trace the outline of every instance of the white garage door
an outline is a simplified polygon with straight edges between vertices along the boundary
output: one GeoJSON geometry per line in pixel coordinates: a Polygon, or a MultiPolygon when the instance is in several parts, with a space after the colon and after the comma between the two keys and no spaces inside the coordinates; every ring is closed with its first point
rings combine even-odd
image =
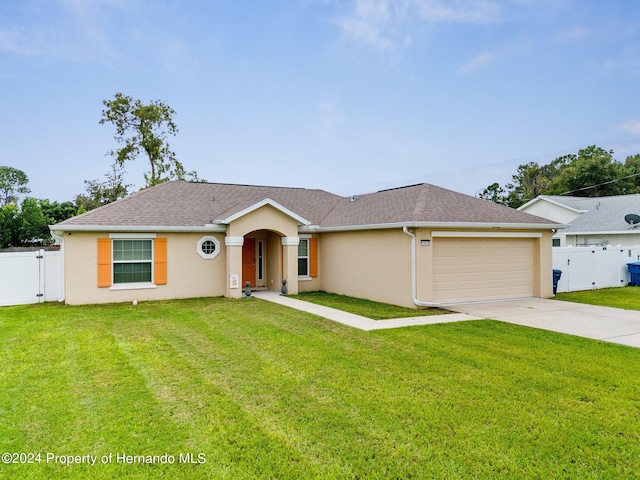
{"type": "Polygon", "coordinates": [[[437,302],[475,301],[530,297],[534,295],[534,239],[526,238],[442,238],[433,239],[434,297],[437,302]]]}

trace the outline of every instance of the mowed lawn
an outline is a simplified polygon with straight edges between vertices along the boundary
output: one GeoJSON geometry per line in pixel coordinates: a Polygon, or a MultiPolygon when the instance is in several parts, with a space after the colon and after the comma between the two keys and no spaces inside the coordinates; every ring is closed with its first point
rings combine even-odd
{"type": "Polygon", "coordinates": [[[381,320],[422,316],[440,315],[452,312],[443,309],[437,308],[415,309],[397,306],[364,299],[351,297],[322,291],[314,291],[310,292],[303,292],[296,295],[291,295],[291,297],[308,302],[341,310],[375,320],[381,320]]]}
{"type": "Polygon", "coordinates": [[[450,478],[634,478],[640,470],[640,350],[491,321],[478,321],[364,332],[260,300],[199,299],[141,304],[75,307],[56,304],[0,308],[0,453],[42,454],[37,464],[0,463],[0,478],[232,478],[450,478]],[[46,455],[96,456],[96,466],[46,461],[46,455]],[[153,454],[159,457],[154,465],[140,462],[153,454]]]}
{"type": "Polygon", "coordinates": [[[578,291],[569,293],[558,293],[556,298],[559,300],[618,308],[633,310],[640,310],[640,287],[633,286],[627,287],[620,287],[595,290],[578,291]]]}

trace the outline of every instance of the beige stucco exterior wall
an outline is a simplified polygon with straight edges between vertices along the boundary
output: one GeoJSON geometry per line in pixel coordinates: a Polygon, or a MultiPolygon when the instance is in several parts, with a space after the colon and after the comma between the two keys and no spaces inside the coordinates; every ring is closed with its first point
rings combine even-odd
{"type": "Polygon", "coordinates": [[[81,304],[108,303],[155,300],[177,298],[190,298],[208,296],[221,296],[225,294],[226,280],[224,275],[226,260],[223,234],[177,233],[158,233],[157,237],[167,238],[167,256],[168,280],[166,285],[159,285],[154,288],[144,289],[111,290],[107,287],[97,288],[97,238],[108,238],[109,233],[88,233],[74,232],[64,235],[65,247],[64,261],[65,265],[65,299],[67,304],[81,304]],[[204,236],[215,236],[221,244],[221,253],[213,260],[204,260],[197,252],[197,242],[204,236]]]}
{"type": "Polygon", "coordinates": [[[266,239],[266,263],[265,267],[266,271],[266,287],[270,290],[280,291],[282,277],[281,273],[282,259],[282,248],[280,236],[272,232],[268,232],[266,239]]]}
{"type": "Polygon", "coordinates": [[[538,254],[539,256],[537,264],[540,264],[540,269],[537,273],[536,282],[538,289],[534,294],[539,297],[544,298],[551,298],[553,295],[553,270],[552,247],[552,232],[548,231],[542,232],[542,236],[538,241],[538,254]]]}
{"type": "MultiPolygon", "coordinates": [[[[415,308],[412,298],[411,267],[411,237],[400,228],[377,230],[341,232],[326,232],[312,235],[318,239],[318,277],[309,280],[297,281],[298,224],[296,220],[270,206],[265,206],[230,223],[227,235],[241,239],[247,234],[266,241],[266,287],[272,290],[280,291],[282,278],[287,278],[289,292],[321,290],[415,308]]],[[[65,235],[65,293],[67,304],[80,304],[123,302],[211,296],[241,297],[243,288],[231,290],[229,286],[229,274],[242,272],[242,249],[241,245],[225,246],[225,234],[185,233],[158,233],[157,237],[167,237],[168,283],[154,288],[118,290],[97,287],[97,238],[107,238],[109,233],[74,233],[65,235]],[[204,260],[197,252],[197,242],[204,236],[215,236],[220,243],[220,253],[214,260],[204,260]]],[[[415,229],[416,241],[416,295],[419,301],[433,301],[433,248],[420,246],[420,240],[432,240],[430,229],[415,229]]],[[[552,262],[551,231],[541,231],[541,237],[535,240],[534,295],[542,297],[552,297],[552,262]]]]}
{"type": "MultiPolygon", "coordinates": [[[[359,297],[412,308],[416,308],[412,296],[411,269],[411,237],[399,229],[325,233],[320,235],[319,259],[321,271],[319,277],[319,288],[325,291],[359,297]]],[[[534,295],[545,298],[552,297],[552,231],[541,231],[541,237],[534,239],[534,271],[531,272],[534,284],[534,295]]],[[[433,248],[429,246],[420,247],[420,240],[432,240],[430,229],[415,229],[416,243],[416,298],[422,302],[434,302],[433,285],[433,248]]],[[[495,230],[453,230],[449,231],[463,232],[471,234],[484,232],[494,234],[495,230]]],[[[532,232],[514,230],[510,232],[527,234],[532,232]]],[[[506,235],[510,231],[502,231],[506,235]]]]}
{"type": "Polygon", "coordinates": [[[319,241],[319,284],[321,289],[332,293],[336,293],[409,307],[414,307],[411,297],[411,238],[398,228],[393,229],[327,233],[321,233],[319,241]]]}
{"type": "Polygon", "coordinates": [[[244,236],[256,230],[270,230],[278,233],[283,236],[294,237],[298,237],[298,224],[296,220],[270,205],[265,205],[235,220],[228,225],[227,232],[227,236],[244,236]]]}
{"type": "MultiPolygon", "coordinates": [[[[227,237],[238,237],[254,236],[253,232],[269,231],[266,254],[267,254],[267,288],[280,291],[281,286],[281,279],[286,278],[288,282],[288,291],[292,294],[298,293],[297,271],[298,233],[298,222],[292,217],[272,206],[267,204],[240,217],[231,222],[227,228],[227,237]]],[[[234,274],[242,275],[242,246],[228,246],[229,252],[226,265],[226,278],[234,274]]],[[[225,295],[234,298],[241,298],[243,289],[232,289],[227,286],[225,295]]]]}

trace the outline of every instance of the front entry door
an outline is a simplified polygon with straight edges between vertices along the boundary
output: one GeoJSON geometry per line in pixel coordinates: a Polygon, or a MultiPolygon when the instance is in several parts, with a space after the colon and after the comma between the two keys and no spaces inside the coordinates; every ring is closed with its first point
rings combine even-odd
{"type": "Polygon", "coordinates": [[[256,242],[254,238],[245,238],[242,250],[242,286],[243,288],[248,280],[253,288],[256,286],[256,242]]]}

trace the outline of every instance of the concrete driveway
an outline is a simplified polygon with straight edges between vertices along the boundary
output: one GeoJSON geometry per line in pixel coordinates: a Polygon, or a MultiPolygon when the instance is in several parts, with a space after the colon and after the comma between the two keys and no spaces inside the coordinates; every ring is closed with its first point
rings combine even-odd
{"type": "Polygon", "coordinates": [[[493,319],[515,324],[553,331],[635,347],[640,347],[640,311],[627,310],[546,299],[533,298],[529,299],[459,305],[445,307],[449,310],[468,314],[476,317],[493,319]]]}

